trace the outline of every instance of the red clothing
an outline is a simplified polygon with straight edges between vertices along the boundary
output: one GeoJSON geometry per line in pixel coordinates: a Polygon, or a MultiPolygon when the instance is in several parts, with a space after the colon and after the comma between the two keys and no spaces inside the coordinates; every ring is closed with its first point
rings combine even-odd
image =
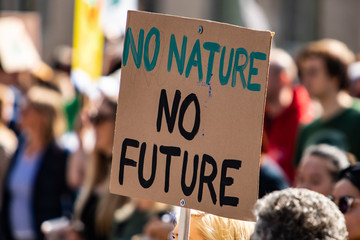
{"type": "Polygon", "coordinates": [[[295,167],[293,163],[294,152],[299,128],[301,125],[309,123],[313,120],[314,116],[311,105],[311,100],[306,89],[301,86],[294,87],[293,101],[289,107],[285,109],[279,115],[272,119],[268,118],[265,113],[264,130],[267,135],[268,145],[266,151],[269,156],[276,161],[283,170],[291,183],[293,182],[295,175],[295,167]]]}

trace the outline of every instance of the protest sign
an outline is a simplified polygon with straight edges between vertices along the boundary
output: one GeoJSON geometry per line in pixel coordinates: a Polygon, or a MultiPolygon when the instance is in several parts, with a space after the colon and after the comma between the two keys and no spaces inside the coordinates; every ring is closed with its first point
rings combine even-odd
{"type": "Polygon", "coordinates": [[[41,18],[40,13],[36,12],[31,12],[23,11],[19,12],[15,11],[0,11],[0,18],[9,17],[11,17],[19,19],[24,25],[27,33],[35,46],[36,50],[39,54],[40,56],[42,53],[42,39],[41,18]]]}
{"type": "Polygon", "coordinates": [[[246,220],[253,220],[252,208],[258,195],[259,164],[263,123],[264,107],[272,32],[256,31],[222,23],[143,12],[129,11],[124,46],[123,65],[118,103],[110,187],[112,193],[151,200],[200,210],[222,216],[246,220]]]}
{"type": "Polygon", "coordinates": [[[102,27],[106,38],[111,40],[122,37],[124,36],[126,28],[126,24],[127,14],[128,10],[134,10],[138,9],[138,0],[125,0],[127,1],[121,0],[105,0],[103,4],[102,13],[102,27]]]}
{"type": "Polygon", "coordinates": [[[0,33],[2,37],[0,39],[0,59],[1,65],[4,71],[8,73],[12,73],[31,70],[38,65],[41,61],[39,54],[29,34],[26,30],[24,23],[20,18],[16,17],[0,17],[0,33]]]}
{"type": "Polygon", "coordinates": [[[72,74],[76,81],[80,78],[86,78],[93,81],[97,80],[101,76],[102,70],[102,61],[104,42],[103,32],[102,32],[100,19],[101,5],[102,1],[96,0],[76,0],[75,3],[74,26],[73,43],[72,68],[72,74]]]}

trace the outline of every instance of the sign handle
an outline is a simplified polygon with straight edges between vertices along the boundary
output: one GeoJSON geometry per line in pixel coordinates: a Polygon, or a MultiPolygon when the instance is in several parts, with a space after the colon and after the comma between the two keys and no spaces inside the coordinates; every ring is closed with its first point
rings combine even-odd
{"type": "Polygon", "coordinates": [[[191,209],[181,207],[180,213],[179,224],[179,240],[187,240],[189,239],[190,223],[191,213],[191,209]]]}

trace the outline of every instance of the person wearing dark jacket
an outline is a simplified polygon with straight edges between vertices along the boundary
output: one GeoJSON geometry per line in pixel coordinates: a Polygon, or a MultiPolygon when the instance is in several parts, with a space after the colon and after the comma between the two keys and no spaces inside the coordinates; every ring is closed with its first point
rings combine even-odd
{"type": "Polygon", "coordinates": [[[72,210],[72,195],[66,183],[66,168],[68,153],[57,145],[55,141],[55,137],[64,127],[61,117],[61,99],[60,94],[53,90],[47,88],[35,86],[28,90],[22,110],[20,125],[22,133],[17,150],[11,162],[5,178],[4,187],[2,198],[3,205],[0,214],[0,230],[2,239],[30,240],[35,239],[43,239],[44,237],[40,230],[42,222],[61,216],[65,214],[66,208],[72,210]]]}

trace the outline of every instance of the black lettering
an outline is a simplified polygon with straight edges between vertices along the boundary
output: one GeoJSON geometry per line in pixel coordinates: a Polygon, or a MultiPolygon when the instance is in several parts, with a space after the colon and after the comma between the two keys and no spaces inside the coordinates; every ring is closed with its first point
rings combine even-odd
{"type": "Polygon", "coordinates": [[[194,138],[198,131],[200,126],[200,106],[198,100],[198,99],[194,93],[192,93],[185,98],[180,108],[179,119],[178,124],[179,130],[181,134],[184,138],[188,140],[192,140],[194,138]],[[195,108],[195,119],[193,128],[191,132],[187,132],[184,128],[183,125],[184,115],[189,106],[192,102],[194,102],[195,108]]]}
{"type": "Polygon", "coordinates": [[[119,182],[121,186],[123,184],[124,176],[124,169],[125,165],[136,167],[137,163],[133,160],[128,158],[126,158],[126,154],[127,148],[128,146],[138,148],[139,146],[139,141],[127,138],[123,140],[121,155],[120,159],[119,176],[119,182]]]}
{"type": "Polygon", "coordinates": [[[164,146],[160,146],[160,152],[168,156],[166,156],[165,177],[165,184],[164,191],[167,192],[169,191],[169,183],[170,173],[171,157],[174,156],[180,156],[181,152],[180,148],[178,147],[164,146]]]}
{"type": "Polygon", "coordinates": [[[186,179],[187,166],[188,158],[188,153],[186,150],[184,153],[184,157],[182,170],[181,181],[181,185],[183,193],[187,196],[191,195],[195,187],[197,175],[198,168],[199,156],[197,155],[194,156],[193,170],[193,174],[190,186],[189,187],[187,186],[185,181],[186,179]]]}
{"type": "Polygon", "coordinates": [[[139,160],[138,171],[138,178],[140,183],[143,188],[149,188],[153,183],[155,178],[157,163],[157,145],[155,144],[154,143],[153,150],[152,165],[151,170],[151,174],[149,179],[147,181],[144,177],[144,161],[146,149],[146,142],[142,143],[140,150],[139,160]]]}
{"type": "Polygon", "coordinates": [[[217,165],[215,160],[210,156],[206,154],[204,154],[202,158],[201,166],[200,171],[199,187],[198,198],[198,202],[201,202],[202,198],[203,190],[203,184],[207,182],[208,186],[213,204],[215,205],[217,200],[216,199],[216,194],[212,183],[215,178],[217,174],[217,165]],[[211,165],[212,167],[212,171],[210,175],[209,176],[205,176],[205,171],[206,165],[207,163],[211,165]]]}
{"type": "Polygon", "coordinates": [[[174,128],[177,113],[181,96],[181,92],[177,89],[174,98],[172,107],[171,114],[170,114],[166,91],[165,89],[162,89],[159,101],[158,115],[157,120],[157,132],[160,132],[161,128],[162,118],[163,111],[165,112],[165,116],[169,132],[172,133],[174,128]]]}
{"type": "Polygon", "coordinates": [[[233,206],[237,206],[240,200],[236,197],[225,196],[225,187],[227,186],[231,186],[235,180],[231,177],[226,177],[227,171],[228,168],[239,169],[241,166],[241,161],[239,160],[235,160],[225,159],[222,164],[221,174],[220,185],[220,197],[219,195],[220,202],[220,206],[227,205],[233,206]]]}

